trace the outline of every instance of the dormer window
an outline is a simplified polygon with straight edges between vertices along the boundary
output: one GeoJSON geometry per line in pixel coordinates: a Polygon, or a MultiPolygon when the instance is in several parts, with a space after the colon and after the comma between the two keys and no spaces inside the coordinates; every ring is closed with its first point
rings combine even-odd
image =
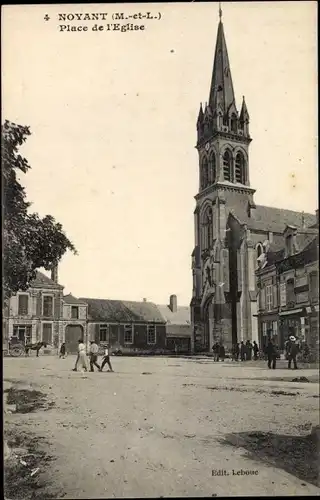
{"type": "Polygon", "coordinates": [[[79,319],[79,307],[77,306],[71,306],[71,318],[74,319],[79,319]]]}

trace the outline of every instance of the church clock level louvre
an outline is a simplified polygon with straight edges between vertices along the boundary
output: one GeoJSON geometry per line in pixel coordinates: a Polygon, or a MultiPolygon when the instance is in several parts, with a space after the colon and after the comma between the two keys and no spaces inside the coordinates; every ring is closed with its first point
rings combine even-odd
{"type": "MultiPolygon", "coordinates": [[[[249,129],[249,115],[247,105],[243,96],[240,112],[236,104],[231,70],[222,20],[220,13],[208,103],[200,106],[197,122],[197,147],[199,158],[199,189],[195,197],[196,203],[194,214],[195,236],[195,246],[192,255],[193,293],[191,304],[192,336],[191,348],[193,352],[209,352],[215,341],[222,341],[228,349],[234,343],[249,339],[259,342],[257,312],[257,293],[255,272],[258,265],[257,258],[262,247],[267,242],[275,249],[283,247],[283,232],[287,223],[298,227],[301,223],[301,213],[292,211],[256,205],[253,198],[255,190],[250,187],[249,164],[249,147],[251,140],[249,129]]],[[[305,214],[309,218],[314,217],[310,214],[305,214]]]]}

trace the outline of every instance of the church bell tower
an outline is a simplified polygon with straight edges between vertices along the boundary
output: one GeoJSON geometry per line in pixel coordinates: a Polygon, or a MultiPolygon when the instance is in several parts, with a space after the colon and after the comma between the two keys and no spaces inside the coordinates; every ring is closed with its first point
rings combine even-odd
{"type": "Polygon", "coordinates": [[[195,246],[192,256],[193,288],[193,297],[191,303],[191,316],[193,328],[192,349],[197,352],[210,350],[214,341],[223,341],[226,346],[237,341],[238,304],[241,293],[240,280],[240,234],[229,225],[230,213],[236,218],[243,219],[254,205],[253,196],[254,190],[250,188],[249,171],[249,145],[251,141],[249,130],[249,115],[246,103],[243,96],[240,114],[237,108],[220,6],[219,11],[219,20],[209,98],[205,105],[201,104],[197,121],[197,147],[199,160],[199,189],[195,197],[196,207],[194,214],[195,234],[195,246]]]}

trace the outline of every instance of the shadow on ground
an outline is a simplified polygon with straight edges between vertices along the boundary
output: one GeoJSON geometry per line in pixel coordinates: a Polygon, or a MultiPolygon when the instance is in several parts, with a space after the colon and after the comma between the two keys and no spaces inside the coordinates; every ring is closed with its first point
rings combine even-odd
{"type": "Polygon", "coordinates": [[[302,480],[320,487],[319,468],[319,439],[316,434],[310,434],[306,436],[300,436],[280,435],[271,433],[255,432],[249,432],[247,433],[235,433],[227,434],[224,438],[219,440],[221,444],[244,448],[248,453],[245,458],[254,460],[258,459],[277,468],[282,469],[302,480]]]}

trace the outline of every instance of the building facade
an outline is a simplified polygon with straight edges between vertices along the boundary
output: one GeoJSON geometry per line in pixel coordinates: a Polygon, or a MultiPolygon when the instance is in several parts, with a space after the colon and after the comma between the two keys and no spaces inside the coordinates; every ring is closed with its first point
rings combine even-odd
{"type": "Polygon", "coordinates": [[[9,340],[13,337],[17,338],[22,344],[44,342],[53,349],[53,352],[57,352],[63,342],[67,343],[68,352],[77,352],[78,339],[83,338],[86,343],[88,342],[87,333],[87,305],[70,295],[63,296],[64,287],[58,283],[57,269],[51,273],[51,279],[42,273],[38,271],[35,279],[28,290],[19,292],[11,297],[4,309],[3,325],[4,329],[3,344],[4,349],[8,349],[9,340]]]}
{"type": "Polygon", "coordinates": [[[81,300],[88,305],[88,336],[89,340],[94,340],[102,347],[107,344],[111,347],[112,351],[120,351],[125,354],[128,353],[160,353],[165,351],[166,347],[166,327],[165,320],[158,309],[155,304],[146,301],[140,302],[102,299],[82,298],[81,300]]]}
{"type": "Polygon", "coordinates": [[[169,306],[159,306],[145,299],[141,302],[117,300],[82,298],[75,297],[71,294],[63,295],[64,287],[58,283],[58,274],[56,268],[51,275],[51,279],[42,273],[38,272],[28,291],[20,292],[10,298],[3,315],[3,349],[7,350],[11,338],[15,337],[23,344],[28,343],[45,342],[48,346],[48,351],[40,351],[46,354],[58,352],[62,343],[66,343],[66,349],[69,354],[76,354],[78,349],[78,340],[83,339],[88,349],[90,341],[94,340],[102,347],[108,343],[113,350],[118,350],[124,353],[143,353],[157,354],[175,352],[177,347],[179,352],[189,352],[191,332],[190,321],[190,307],[178,307],[176,295],[171,295],[169,306]]]}
{"type": "Polygon", "coordinates": [[[283,249],[273,253],[269,248],[262,256],[260,269],[256,271],[258,291],[258,321],[260,346],[265,345],[269,336],[274,337],[279,348],[283,350],[286,342],[291,334],[302,342],[306,342],[310,348],[314,358],[318,358],[319,354],[319,245],[318,230],[310,228],[306,229],[299,229],[287,226],[284,233],[283,249]]]}
{"type": "Polygon", "coordinates": [[[63,287],[53,280],[43,274],[38,272],[35,280],[31,283],[31,287],[26,291],[20,292],[10,298],[8,303],[4,309],[5,336],[4,341],[4,346],[7,346],[8,342],[11,337],[16,337],[21,343],[34,343],[42,341],[58,346],[59,342],[60,329],[60,325],[63,303],[63,287]]]}
{"type": "Polygon", "coordinates": [[[212,76],[208,102],[203,108],[201,104],[197,122],[197,147],[199,160],[199,189],[195,197],[196,207],[194,212],[195,244],[192,256],[193,290],[191,304],[191,317],[192,327],[191,348],[193,352],[209,352],[215,340],[222,340],[227,348],[241,340],[258,340],[257,299],[257,289],[255,271],[258,265],[258,259],[266,242],[276,248],[281,248],[283,237],[283,231],[286,225],[300,226],[315,224],[315,216],[271,207],[256,205],[254,199],[255,190],[250,185],[249,147],[252,139],[250,135],[248,110],[244,97],[239,114],[236,104],[230,65],[223,25],[220,17],[218,28],[212,76]]]}

